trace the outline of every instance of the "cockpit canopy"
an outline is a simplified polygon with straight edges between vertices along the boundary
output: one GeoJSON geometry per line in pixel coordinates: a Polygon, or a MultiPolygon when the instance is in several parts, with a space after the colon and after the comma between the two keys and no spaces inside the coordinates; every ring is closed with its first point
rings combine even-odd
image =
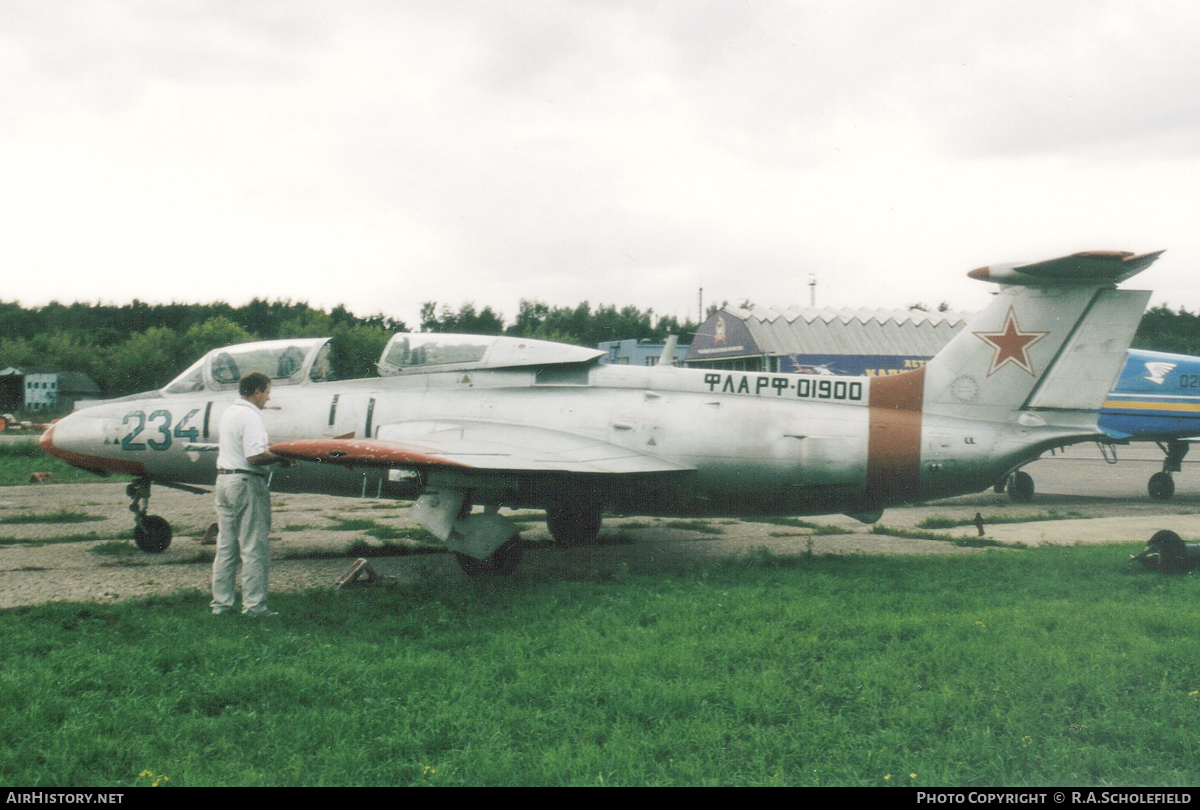
{"type": "Polygon", "coordinates": [[[485,368],[500,368],[585,363],[605,355],[604,351],[539,340],[501,336],[484,336],[435,333],[400,333],[393,336],[385,348],[378,366],[380,376],[394,376],[405,373],[423,373],[485,368]]]}
{"type": "MultiPolygon", "coordinates": [[[[604,355],[603,351],[544,341],[503,336],[480,336],[431,333],[400,333],[393,336],[383,351],[378,367],[381,376],[469,369],[529,366],[551,366],[589,363],[604,355]]],[[[167,394],[235,390],[242,375],[254,371],[263,372],[278,386],[330,381],[334,379],[331,338],[268,340],[213,349],[162,389],[167,394]]]]}
{"type": "Polygon", "coordinates": [[[302,384],[307,381],[320,382],[333,380],[330,338],[267,341],[242,344],[214,349],[191,366],[162,390],[169,395],[205,391],[224,391],[236,389],[239,380],[246,373],[256,371],[266,373],[274,386],[302,384]]]}

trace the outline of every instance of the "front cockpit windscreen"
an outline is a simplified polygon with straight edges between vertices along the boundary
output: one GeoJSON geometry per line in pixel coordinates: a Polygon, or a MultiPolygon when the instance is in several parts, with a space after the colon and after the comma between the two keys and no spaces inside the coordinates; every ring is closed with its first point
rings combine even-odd
{"type": "Polygon", "coordinates": [[[204,357],[195,363],[179,376],[164,389],[167,394],[182,394],[203,391],[205,387],[204,369],[207,357],[204,357]]]}
{"type": "Polygon", "coordinates": [[[205,390],[228,390],[236,387],[239,380],[248,372],[262,372],[270,378],[273,386],[301,384],[307,380],[324,381],[332,378],[329,340],[323,338],[271,341],[242,344],[215,349],[180,375],[163,390],[169,394],[189,393],[205,390]]]}

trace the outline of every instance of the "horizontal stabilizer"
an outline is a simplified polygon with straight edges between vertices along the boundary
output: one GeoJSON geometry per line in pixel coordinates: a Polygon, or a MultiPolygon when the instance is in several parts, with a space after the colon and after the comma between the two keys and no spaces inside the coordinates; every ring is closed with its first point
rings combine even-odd
{"type": "Polygon", "coordinates": [[[1164,251],[1141,254],[1123,251],[1088,251],[1054,259],[1033,263],[1013,263],[992,265],[971,271],[967,275],[975,279],[1003,284],[1029,286],[1047,286],[1116,284],[1133,276],[1150,266],[1164,251]]]}
{"type": "Polygon", "coordinates": [[[584,436],[523,425],[465,420],[441,420],[397,423],[381,427],[376,439],[319,439],[291,441],[273,445],[270,451],[287,458],[348,466],[409,468],[418,467],[524,472],[614,474],[637,474],[686,472],[692,468],[654,456],[584,436]]]}

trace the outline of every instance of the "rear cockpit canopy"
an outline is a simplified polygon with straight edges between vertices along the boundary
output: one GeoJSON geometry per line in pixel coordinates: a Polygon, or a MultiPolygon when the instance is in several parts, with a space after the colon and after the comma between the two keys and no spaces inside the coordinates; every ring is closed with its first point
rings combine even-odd
{"type": "Polygon", "coordinates": [[[474,369],[573,364],[592,362],[604,355],[604,351],[539,340],[502,336],[483,336],[436,333],[401,333],[393,336],[385,348],[377,367],[381,376],[394,376],[405,373],[425,373],[474,369]]]}
{"type": "Polygon", "coordinates": [[[265,373],[272,380],[272,387],[333,380],[330,338],[267,341],[242,344],[214,349],[191,366],[162,390],[167,394],[181,394],[205,391],[221,391],[236,390],[239,379],[246,373],[256,371],[265,373]]]}

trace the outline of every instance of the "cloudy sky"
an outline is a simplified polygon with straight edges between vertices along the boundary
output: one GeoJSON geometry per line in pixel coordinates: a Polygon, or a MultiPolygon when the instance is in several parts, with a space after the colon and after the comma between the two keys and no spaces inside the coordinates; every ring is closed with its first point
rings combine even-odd
{"type": "Polygon", "coordinates": [[[1156,290],[1153,302],[1200,309],[1200,5],[1193,2],[842,0],[547,1],[261,0],[0,0],[0,301],[201,302],[283,298],[417,322],[421,303],[490,305],[511,320],[522,297],[559,305],[613,303],[695,318],[700,287],[706,303],[806,304],[814,277],[819,306],[901,307],[917,301],[977,310],[990,288],[963,275],[981,265],[1098,249],[1169,252],[1134,285],[1156,290]]]}

